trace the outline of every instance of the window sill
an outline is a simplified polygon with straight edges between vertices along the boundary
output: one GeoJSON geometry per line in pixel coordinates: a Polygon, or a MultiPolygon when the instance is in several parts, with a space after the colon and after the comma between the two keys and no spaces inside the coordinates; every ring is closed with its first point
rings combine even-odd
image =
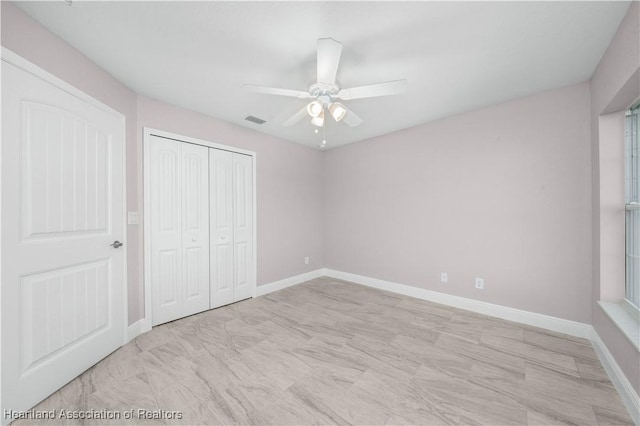
{"type": "Polygon", "coordinates": [[[616,325],[631,342],[636,349],[640,352],[640,320],[633,314],[629,311],[624,302],[619,303],[598,301],[598,303],[603,310],[616,325]]]}

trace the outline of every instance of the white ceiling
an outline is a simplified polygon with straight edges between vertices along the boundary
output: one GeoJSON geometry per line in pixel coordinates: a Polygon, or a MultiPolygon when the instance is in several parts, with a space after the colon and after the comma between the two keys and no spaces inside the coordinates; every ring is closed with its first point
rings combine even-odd
{"type": "Polygon", "coordinates": [[[280,124],[306,104],[304,100],[244,92],[240,85],[247,83],[304,90],[316,79],[316,39],[330,36],[344,44],[337,79],[342,88],[405,78],[409,80],[405,95],[345,101],[365,122],[356,129],[327,119],[326,136],[329,148],[365,139],[522,96],[589,80],[630,4],[626,2],[182,2],[72,2],[48,2],[16,2],[18,6],[138,93],[315,148],[323,138],[306,119],[290,129],[280,124]],[[260,126],[244,120],[248,114],[267,120],[260,126]]]}

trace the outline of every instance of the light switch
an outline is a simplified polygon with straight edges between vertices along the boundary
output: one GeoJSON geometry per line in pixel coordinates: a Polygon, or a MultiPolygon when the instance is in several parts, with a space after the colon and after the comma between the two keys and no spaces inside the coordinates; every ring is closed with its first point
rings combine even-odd
{"type": "Polygon", "coordinates": [[[139,223],[138,220],[138,212],[128,212],[128,224],[131,225],[136,225],[139,223]]]}

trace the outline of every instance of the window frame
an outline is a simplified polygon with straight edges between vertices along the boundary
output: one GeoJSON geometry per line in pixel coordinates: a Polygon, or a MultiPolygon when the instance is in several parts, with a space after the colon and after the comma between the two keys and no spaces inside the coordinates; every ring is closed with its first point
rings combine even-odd
{"type": "Polygon", "coordinates": [[[625,116],[625,155],[624,159],[625,177],[625,279],[624,306],[635,318],[640,318],[640,267],[637,263],[634,270],[633,260],[640,259],[640,238],[637,234],[634,241],[634,231],[640,234],[640,101],[626,111],[625,116]]]}

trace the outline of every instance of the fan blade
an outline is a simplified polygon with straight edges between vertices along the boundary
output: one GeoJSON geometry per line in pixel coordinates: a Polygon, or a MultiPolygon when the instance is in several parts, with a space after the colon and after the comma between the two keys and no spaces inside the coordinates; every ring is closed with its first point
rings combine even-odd
{"type": "Polygon", "coordinates": [[[317,58],[317,83],[335,84],[336,76],[342,50],[342,44],[334,39],[328,38],[318,39],[317,58]]]}
{"type": "Polygon", "coordinates": [[[242,87],[246,90],[258,93],[293,97],[303,99],[309,99],[310,97],[309,93],[302,91],[290,89],[277,88],[264,86],[248,84],[244,84],[242,87]]]}
{"type": "Polygon", "coordinates": [[[291,117],[283,123],[283,126],[288,127],[290,127],[296,124],[303,119],[303,118],[308,117],[307,108],[306,106],[305,106],[291,117]]]}
{"type": "Polygon", "coordinates": [[[360,117],[356,115],[353,111],[346,107],[344,107],[346,111],[346,115],[344,117],[341,121],[344,122],[351,127],[355,127],[361,124],[363,121],[360,117]]]}
{"type": "Polygon", "coordinates": [[[407,80],[398,80],[387,82],[361,86],[348,89],[343,89],[339,91],[338,98],[342,100],[349,100],[363,98],[376,97],[400,94],[404,92],[407,84],[407,80]]]}

